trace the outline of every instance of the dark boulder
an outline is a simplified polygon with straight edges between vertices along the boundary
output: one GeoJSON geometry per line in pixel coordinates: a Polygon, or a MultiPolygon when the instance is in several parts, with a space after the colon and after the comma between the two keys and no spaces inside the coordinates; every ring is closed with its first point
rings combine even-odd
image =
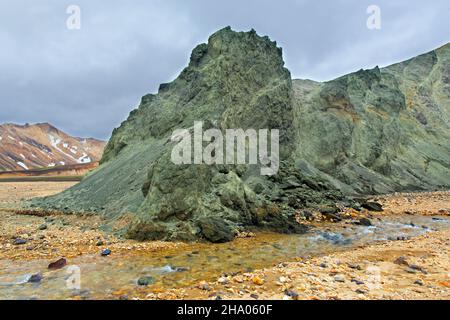
{"type": "Polygon", "coordinates": [[[381,204],[374,202],[365,202],[361,204],[361,207],[370,211],[377,212],[383,212],[384,210],[381,204]]]}
{"type": "Polygon", "coordinates": [[[198,221],[198,224],[201,230],[201,233],[205,239],[211,242],[216,243],[221,243],[228,242],[234,239],[236,233],[229,225],[225,220],[215,217],[210,218],[205,218],[198,221]]]}
{"type": "Polygon", "coordinates": [[[49,264],[48,267],[49,270],[57,270],[63,268],[67,265],[67,260],[64,258],[62,258],[58,260],[49,264]]]}

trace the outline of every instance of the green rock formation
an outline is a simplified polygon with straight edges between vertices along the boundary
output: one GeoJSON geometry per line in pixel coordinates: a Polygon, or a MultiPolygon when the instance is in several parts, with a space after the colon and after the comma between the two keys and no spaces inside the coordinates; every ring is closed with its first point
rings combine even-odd
{"type": "Polygon", "coordinates": [[[357,193],[380,194],[397,191],[426,190],[449,187],[450,178],[450,44],[439,49],[404,62],[381,69],[363,70],[326,83],[317,83],[310,81],[295,80],[293,85],[296,105],[295,127],[298,135],[296,141],[298,142],[295,158],[306,171],[325,177],[338,188],[346,192],[357,193]]]}
{"type": "Polygon", "coordinates": [[[425,190],[448,186],[450,174],[449,121],[450,83],[449,46],[400,64],[383,69],[363,70],[326,83],[298,80],[292,81],[289,71],[284,66],[281,49],[267,37],[259,37],[255,31],[235,33],[228,27],[212,35],[207,44],[201,44],[193,50],[189,65],[172,83],[161,85],[158,94],[144,96],[140,105],[119,128],[115,129],[107,147],[100,167],[85,178],[81,183],[58,195],[33,201],[30,206],[76,213],[84,212],[101,214],[111,221],[129,216],[131,222],[124,231],[132,239],[193,240],[202,239],[214,242],[231,241],[237,232],[253,227],[280,232],[302,232],[306,229],[295,221],[295,210],[312,207],[333,211],[337,202],[353,205],[350,194],[363,193],[370,194],[406,190],[425,190]],[[224,132],[227,128],[280,129],[280,169],[275,176],[261,176],[259,165],[174,165],[170,159],[174,144],[171,138],[174,131],[180,129],[192,129],[195,121],[203,121],[203,129],[217,128],[224,132]]]}

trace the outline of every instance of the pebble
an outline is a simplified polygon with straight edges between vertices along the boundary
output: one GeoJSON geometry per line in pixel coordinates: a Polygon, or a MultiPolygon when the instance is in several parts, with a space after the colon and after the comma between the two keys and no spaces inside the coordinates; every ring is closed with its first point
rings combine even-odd
{"type": "Polygon", "coordinates": [[[372,223],[370,219],[366,218],[361,218],[359,221],[359,225],[363,226],[367,226],[368,227],[372,226],[372,223]]]}
{"type": "Polygon", "coordinates": [[[137,284],[140,286],[148,286],[155,283],[155,279],[153,277],[149,276],[145,276],[138,279],[137,284]]]}
{"type": "Polygon", "coordinates": [[[176,267],[174,268],[175,272],[185,272],[189,271],[189,268],[185,267],[176,267]]]}
{"type": "Polygon", "coordinates": [[[64,258],[62,258],[48,265],[48,269],[53,270],[57,270],[62,268],[66,266],[67,262],[68,261],[64,258]]]}
{"type": "Polygon", "coordinates": [[[252,282],[256,285],[260,286],[264,284],[264,280],[258,276],[254,276],[252,279],[252,282]]]}
{"type": "Polygon", "coordinates": [[[256,300],[260,299],[258,298],[260,297],[256,294],[251,294],[250,297],[256,300]]]}
{"type": "Polygon", "coordinates": [[[199,285],[199,289],[205,291],[210,291],[211,289],[208,283],[207,283],[203,281],[203,283],[202,281],[199,285]]]}
{"type": "Polygon", "coordinates": [[[425,284],[420,280],[418,280],[413,283],[416,285],[422,286],[425,284]]]}
{"type": "Polygon", "coordinates": [[[406,258],[402,256],[398,258],[394,261],[394,264],[401,265],[409,266],[409,264],[406,259],[406,258]]]}
{"type": "Polygon", "coordinates": [[[42,230],[40,231],[45,230],[48,228],[46,224],[43,224],[39,226],[39,230],[42,230]]]}
{"type": "Polygon", "coordinates": [[[334,278],[335,282],[345,283],[343,282],[345,282],[345,278],[341,275],[336,275],[334,278]]]}
{"type": "Polygon", "coordinates": [[[218,283],[223,284],[227,284],[229,283],[229,279],[226,277],[221,277],[218,279],[218,283]]]}
{"type": "Polygon", "coordinates": [[[348,265],[349,268],[354,269],[361,271],[362,269],[363,268],[359,265],[354,264],[350,263],[348,265]]]}
{"type": "Polygon", "coordinates": [[[109,249],[104,249],[103,251],[102,249],[101,256],[104,256],[105,257],[110,255],[111,254],[111,250],[109,249]]]}
{"type": "Polygon", "coordinates": [[[417,272],[417,271],[409,267],[406,269],[406,272],[412,274],[416,274],[417,272]]]}
{"type": "Polygon", "coordinates": [[[409,267],[410,269],[422,272],[424,274],[428,274],[428,273],[423,267],[416,265],[410,265],[409,267]]]}
{"type": "Polygon", "coordinates": [[[23,245],[27,243],[27,240],[20,238],[18,238],[14,240],[13,244],[16,245],[23,245]]]}
{"type": "Polygon", "coordinates": [[[298,300],[299,296],[300,295],[296,292],[292,290],[285,290],[285,295],[289,297],[293,300],[298,300]]]}
{"type": "Polygon", "coordinates": [[[39,272],[38,274],[36,274],[32,275],[28,281],[30,283],[40,283],[42,281],[43,277],[39,272]]]}
{"type": "Polygon", "coordinates": [[[357,279],[352,279],[351,282],[356,284],[359,285],[364,285],[365,283],[364,282],[357,279]]]}

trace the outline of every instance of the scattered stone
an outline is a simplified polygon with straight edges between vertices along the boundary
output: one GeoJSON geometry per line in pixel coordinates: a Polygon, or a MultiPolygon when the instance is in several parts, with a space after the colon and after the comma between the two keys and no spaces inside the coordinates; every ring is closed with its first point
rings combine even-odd
{"type": "Polygon", "coordinates": [[[185,272],[189,271],[189,268],[185,267],[175,267],[174,270],[176,272],[185,272]]]}
{"type": "Polygon", "coordinates": [[[345,278],[341,275],[336,275],[334,278],[335,282],[344,283],[345,283],[345,278]]]}
{"type": "MultiPolygon", "coordinates": [[[[252,238],[256,237],[256,234],[251,232],[241,232],[235,237],[240,238],[244,238],[242,239],[248,238],[252,238]]],[[[231,251],[234,248],[230,248],[231,251]]]]}
{"type": "Polygon", "coordinates": [[[104,256],[105,257],[110,255],[111,254],[111,250],[109,249],[104,249],[103,251],[102,249],[101,256],[104,256]]]}
{"type": "Polygon", "coordinates": [[[428,274],[428,273],[423,267],[416,265],[410,265],[409,267],[410,269],[422,272],[424,274],[428,274]]]}
{"type": "Polygon", "coordinates": [[[369,227],[373,225],[370,219],[366,218],[361,218],[357,224],[362,226],[366,226],[369,227]]]}
{"type": "Polygon", "coordinates": [[[412,274],[416,274],[417,272],[417,271],[409,267],[406,269],[406,272],[412,274]]]}
{"type": "Polygon", "coordinates": [[[382,212],[384,211],[382,205],[376,202],[366,202],[360,205],[365,209],[370,210],[368,211],[378,212],[382,212]]]}
{"type": "Polygon", "coordinates": [[[363,268],[359,265],[350,263],[348,265],[349,268],[361,271],[362,269],[363,268]]]}
{"type": "Polygon", "coordinates": [[[309,211],[305,210],[300,213],[300,217],[305,220],[311,221],[314,220],[314,215],[309,211]]]}
{"type": "Polygon", "coordinates": [[[227,284],[229,283],[229,279],[226,277],[221,277],[218,279],[218,283],[221,284],[227,284]]]}
{"type": "Polygon", "coordinates": [[[103,246],[104,244],[104,242],[100,240],[96,243],[96,246],[103,246]]]}
{"type": "Polygon", "coordinates": [[[322,208],[320,211],[321,214],[327,219],[333,221],[338,222],[342,221],[342,218],[338,215],[340,211],[340,209],[336,207],[328,207],[326,208],[322,208]]]}
{"type": "Polygon", "coordinates": [[[394,264],[401,265],[409,266],[409,264],[406,259],[406,258],[402,256],[398,258],[394,261],[394,264]]]}
{"type": "Polygon", "coordinates": [[[204,281],[203,281],[199,284],[198,288],[201,290],[206,291],[210,291],[211,289],[208,283],[204,281]]]}
{"type": "Polygon", "coordinates": [[[20,238],[18,238],[14,240],[13,243],[15,245],[25,245],[27,242],[27,240],[20,238]]]}
{"type": "Polygon", "coordinates": [[[328,268],[328,265],[324,263],[323,263],[319,265],[321,266],[320,267],[324,269],[328,268]]]}
{"type": "Polygon", "coordinates": [[[358,294],[360,294],[365,295],[366,293],[366,291],[359,289],[358,288],[355,292],[358,294]]]}
{"type": "Polygon", "coordinates": [[[140,286],[148,286],[155,283],[155,279],[151,276],[146,276],[138,279],[137,284],[140,286]]]}
{"type": "Polygon", "coordinates": [[[30,277],[28,281],[30,283],[39,283],[41,282],[43,278],[42,274],[38,273],[39,274],[35,274],[30,277]]]}
{"type": "Polygon", "coordinates": [[[62,258],[48,265],[48,269],[53,270],[57,270],[65,267],[67,263],[67,260],[64,258],[62,258]]]}
{"type": "Polygon", "coordinates": [[[259,298],[260,297],[256,294],[252,294],[249,296],[253,299],[258,300],[259,298]]]}
{"type": "Polygon", "coordinates": [[[296,292],[292,290],[288,290],[288,289],[284,291],[285,295],[289,297],[293,300],[298,300],[299,298],[299,294],[296,292]]]}
{"type": "Polygon", "coordinates": [[[364,282],[354,278],[351,280],[351,282],[356,284],[359,285],[364,285],[365,283],[364,282]]]}
{"type": "Polygon", "coordinates": [[[424,283],[420,280],[418,280],[414,282],[415,285],[424,286],[424,283]]]}
{"type": "Polygon", "coordinates": [[[264,284],[264,280],[258,276],[254,276],[252,279],[252,282],[256,285],[260,286],[264,284]]]}
{"type": "Polygon", "coordinates": [[[49,227],[45,224],[43,224],[39,226],[39,230],[41,230],[42,231],[47,229],[49,227]]]}

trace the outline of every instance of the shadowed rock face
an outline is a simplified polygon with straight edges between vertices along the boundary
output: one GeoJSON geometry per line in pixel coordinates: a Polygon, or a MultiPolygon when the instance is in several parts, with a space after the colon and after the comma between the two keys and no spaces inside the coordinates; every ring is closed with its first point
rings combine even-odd
{"type": "Polygon", "coordinates": [[[125,230],[128,236],[136,239],[191,240],[203,239],[214,242],[231,241],[238,231],[255,227],[281,232],[301,232],[306,229],[295,221],[295,210],[306,207],[331,207],[337,202],[353,203],[344,195],[352,193],[380,193],[410,189],[430,189],[448,185],[449,171],[449,72],[448,47],[389,68],[358,72],[324,84],[292,79],[283,62],[281,49],[266,37],[259,37],[254,31],[238,33],[226,28],[212,35],[207,44],[201,44],[193,50],[189,65],[174,82],[161,85],[159,94],[144,96],[141,104],[113,134],[106,148],[101,167],[88,176],[78,185],[56,196],[34,201],[33,206],[70,212],[92,212],[102,214],[111,220],[130,215],[132,223],[125,230]],[[170,137],[175,130],[192,128],[195,121],[204,121],[204,129],[217,128],[224,131],[229,128],[280,129],[280,169],[277,175],[270,177],[261,176],[258,165],[176,165],[171,162],[171,154],[174,144],[170,137]]]}

